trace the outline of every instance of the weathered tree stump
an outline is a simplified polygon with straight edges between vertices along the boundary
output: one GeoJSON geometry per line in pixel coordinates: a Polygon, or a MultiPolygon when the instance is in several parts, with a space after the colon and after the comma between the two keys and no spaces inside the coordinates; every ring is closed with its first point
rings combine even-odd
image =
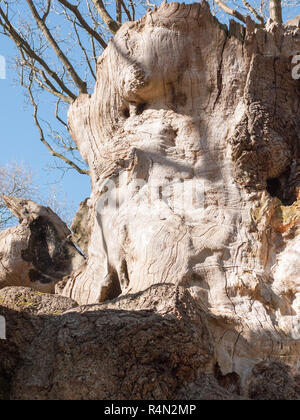
{"type": "Polygon", "coordinates": [[[300,98],[299,81],[292,77],[292,58],[300,49],[300,30],[295,27],[285,27],[269,22],[266,29],[255,29],[249,20],[247,29],[232,21],[229,31],[212,16],[206,2],[188,5],[174,3],[162,5],[157,11],[151,11],[141,20],[124,24],[98,61],[98,79],[93,95],[81,95],[70,108],[69,121],[73,137],[92,171],[92,195],[90,201],[90,219],[92,223],[87,264],[71,276],[63,293],[81,303],[95,303],[124,294],[144,290],[157,283],[171,283],[188,288],[196,300],[218,319],[214,328],[217,358],[223,375],[234,371],[245,378],[253,362],[273,356],[293,366],[299,353],[300,313],[300,260],[299,213],[300,159],[299,139],[300,127],[299,108],[300,98]]]}
{"type": "Polygon", "coordinates": [[[12,213],[19,219],[20,224],[16,227],[5,230],[0,233],[0,289],[9,286],[27,286],[42,292],[54,293],[56,284],[84,263],[84,257],[77,249],[71,240],[71,232],[63,221],[50,209],[40,205],[30,200],[19,199],[11,197],[3,196],[3,200],[12,213]]]}
{"type": "MultiPolygon", "coordinates": [[[[34,394],[42,398],[58,397],[135,398],[129,393],[139,377],[145,382],[136,387],[138,398],[173,398],[199,395],[203,381],[214,388],[211,379],[203,379],[202,374],[213,375],[234,397],[239,394],[257,398],[298,398],[300,394],[296,380],[300,350],[300,117],[300,86],[293,67],[293,58],[300,50],[300,29],[296,26],[281,26],[269,21],[265,29],[256,29],[250,19],[246,28],[232,21],[229,30],[212,16],[206,1],[190,5],[174,3],[164,4],[138,21],[124,24],[98,61],[98,78],[93,95],[81,95],[70,108],[69,121],[72,135],[91,170],[92,194],[76,224],[81,239],[81,225],[89,234],[89,243],[83,242],[87,260],[70,274],[62,294],[81,304],[93,304],[49,322],[47,336],[59,337],[60,355],[54,364],[55,345],[42,348],[40,354],[49,353],[47,386],[41,378],[38,387],[27,373],[38,371],[38,365],[28,352],[18,372],[13,395],[17,398],[34,394]],[[134,368],[122,371],[123,390],[114,373],[123,356],[135,362],[134,368]],[[141,331],[140,340],[144,344],[142,355],[135,345],[137,331],[141,331]],[[97,371],[89,371],[97,348],[97,371]],[[156,375],[155,386],[148,387],[152,373],[156,375]],[[69,362],[62,376],[55,366],[65,366],[69,362]],[[154,343],[159,349],[159,355],[146,343],[154,343]],[[84,365],[80,362],[82,351],[86,352],[84,365]],[[187,334],[183,345],[180,340],[184,330],[187,334]],[[139,370],[141,356],[146,365],[139,370]],[[159,358],[165,352],[169,362],[159,358]],[[118,298],[110,303],[100,303],[113,298],[118,298]],[[180,372],[174,376],[174,365],[180,372]],[[161,370],[161,363],[170,370],[161,370]]],[[[37,338],[32,348],[40,348],[41,339],[37,338]]]]}

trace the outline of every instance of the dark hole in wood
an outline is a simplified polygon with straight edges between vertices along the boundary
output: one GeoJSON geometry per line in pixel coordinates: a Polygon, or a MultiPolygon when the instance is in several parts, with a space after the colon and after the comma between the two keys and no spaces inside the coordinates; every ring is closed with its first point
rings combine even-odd
{"type": "Polygon", "coordinates": [[[114,270],[112,270],[109,275],[110,277],[110,284],[107,291],[105,299],[106,298],[107,300],[111,300],[119,296],[122,292],[118,275],[116,271],[114,270]]]}
{"type": "Polygon", "coordinates": [[[230,392],[239,395],[241,395],[241,381],[239,376],[236,372],[232,372],[225,375],[222,374],[220,367],[218,363],[216,363],[214,367],[214,375],[220,386],[226,389],[230,392]]]}
{"type": "Polygon", "coordinates": [[[278,178],[269,178],[271,179],[267,179],[267,190],[269,194],[273,197],[277,197],[279,198],[281,187],[281,186],[280,182],[278,178]]]}
{"type": "Polygon", "coordinates": [[[123,109],[122,113],[124,117],[125,119],[126,117],[126,119],[130,117],[130,113],[129,108],[124,108],[126,109],[123,109]]]}
{"type": "Polygon", "coordinates": [[[269,194],[273,197],[277,197],[281,201],[283,205],[288,206],[292,205],[297,199],[296,189],[292,188],[289,188],[289,184],[288,180],[289,178],[289,170],[288,170],[278,178],[271,178],[267,179],[267,190],[269,194]]]}
{"type": "Polygon", "coordinates": [[[138,105],[137,103],[136,114],[138,115],[142,114],[146,108],[147,104],[145,103],[139,103],[138,105]]]}

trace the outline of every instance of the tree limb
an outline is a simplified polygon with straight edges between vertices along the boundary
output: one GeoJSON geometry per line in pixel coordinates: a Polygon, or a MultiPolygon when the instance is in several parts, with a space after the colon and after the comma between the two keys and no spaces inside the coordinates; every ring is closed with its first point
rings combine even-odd
{"type": "Polygon", "coordinates": [[[241,21],[241,22],[246,23],[246,17],[236,10],[231,8],[221,0],[215,0],[219,7],[228,14],[236,18],[241,21]]]}
{"type": "Polygon", "coordinates": [[[21,85],[27,89],[32,105],[34,110],[33,112],[33,116],[35,123],[35,124],[38,129],[40,136],[40,140],[47,148],[51,155],[58,158],[62,160],[74,169],[81,174],[84,174],[89,175],[89,171],[81,168],[79,166],[62,154],[55,151],[51,146],[46,140],[44,135],[43,130],[39,122],[37,114],[38,108],[32,93],[32,78],[30,78],[30,82],[27,86],[22,79],[21,84],[21,85]]]}
{"type": "Polygon", "coordinates": [[[253,6],[248,3],[248,1],[244,0],[242,0],[245,6],[255,17],[263,26],[265,24],[264,19],[256,10],[253,6]]]}
{"type": "Polygon", "coordinates": [[[127,16],[129,21],[132,21],[133,19],[130,13],[123,0],[120,0],[120,3],[124,10],[127,16]]]}
{"type": "Polygon", "coordinates": [[[123,23],[122,22],[122,12],[121,1],[119,0],[115,0],[116,2],[116,19],[119,24],[123,23]]]}
{"type": "Polygon", "coordinates": [[[87,54],[86,50],[83,45],[80,38],[79,34],[76,27],[76,23],[74,20],[73,24],[74,30],[76,34],[79,46],[80,46],[81,50],[82,50],[86,60],[88,66],[92,76],[96,82],[96,76],[90,62],[90,60],[87,54]]]}
{"type": "Polygon", "coordinates": [[[65,67],[76,85],[81,93],[87,93],[87,87],[86,82],[81,79],[68,59],[61,49],[56,41],[53,37],[49,29],[43,21],[39,15],[34,5],[32,0],[26,0],[26,1],[39,28],[44,35],[46,39],[49,43],[57,56],[65,67]]]}
{"type": "Polygon", "coordinates": [[[29,44],[12,25],[0,6],[0,15],[4,21],[0,21],[0,23],[7,32],[8,32],[9,36],[16,45],[17,47],[22,49],[27,55],[39,63],[58,85],[72,100],[75,100],[77,96],[65,85],[56,72],[52,70],[42,57],[35,52],[30,46],[29,44]]]}
{"type": "Polygon", "coordinates": [[[28,67],[28,68],[33,70],[35,75],[35,79],[40,86],[41,87],[65,102],[70,103],[74,102],[73,101],[72,99],[59,92],[51,82],[46,76],[43,70],[35,66],[33,62],[29,62],[26,58],[24,52],[20,47],[19,51],[23,61],[19,64],[22,66],[28,67]],[[41,80],[36,77],[36,73],[40,74],[46,84],[45,86],[41,81],[41,80]]]}
{"type": "Polygon", "coordinates": [[[100,16],[110,31],[114,34],[117,32],[121,25],[112,18],[107,11],[104,5],[102,0],[92,0],[100,16]]]}
{"type": "Polygon", "coordinates": [[[270,18],[275,22],[281,24],[283,23],[282,14],[282,9],[281,0],[269,0],[269,2],[270,18]]]}
{"type": "Polygon", "coordinates": [[[94,38],[95,38],[104,49],[108,46],[106,43],[100,35],[92,28],[90,26],[83,17],[81,13],[79,12],[78,7],[72,4],[66,0],[58,0],[60,3],[71,11],[72,11],[78,20],[78,21],[87,32],[94,38]]]}

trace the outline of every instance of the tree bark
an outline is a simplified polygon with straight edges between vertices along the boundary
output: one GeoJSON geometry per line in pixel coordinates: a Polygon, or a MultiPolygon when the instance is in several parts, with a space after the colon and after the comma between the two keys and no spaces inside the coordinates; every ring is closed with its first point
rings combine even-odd
{"type": "MultiPolygon", "coordinates": [[[[116,296],[143,291],[157,283],[181,285],[189,289],[196,300],[211,313],[223,320],[213,331],[217,344],[215,350],[223,376],[234,371],[245,379],[251,364],[272,354],[294,367],[294,356],[299,350],[297,327],[300,319],[299,270],[299,204],[297,190],[300,186],[299,109],[299,81],[292,79],[291,58],[299,50],[300,34],[272,25],[257,31],[249,20],[246,29],[232,21],[229,32],[211,15],[207,3],[188,5],[173,3],[164,5],[137,22],[124,24],[99,60],[97,84],[93,96],[81,95],[70,108],[69,121],[73,137],[92,171],[92,195],[90,201],[90,215],[92,222],[87,264],[71,276],[63,293],[82,304],[99,302],[116,296]],[[231,333],[224,335],[226,322],[231,333]]],[[[275,1],[273,10],[276,22],[280,21],[279,3],[275,1]]]]}
{"type": "Polygon", "coordinates": [[[12,213],[20,220],[20,225],[16,227],[5,230],[0,233],[0,289],[9,286],[26,286],[42,292],[54,293],[56,284],[84,263],[84,257],[76,248],[71,240],[71,232],[65,224],[59,217],[48,208],[39,205],[33,201],[3,196],[3,200],[12,213]]]}
{"type": "Polygon", "coordinates": [[[81,94],[69,110],[69,123],[72,135],[91,170],[92,192],[90,199],[83,205],[74,225],[75,235],[85,249],[86,262],[71,272],[61,293],[82,305],[74,311],[49,319],[41,319],[42,332],[26,346],[12,382],[14,398],[174,399],[191,395],[200,399],[203,381],[214,386],[211,379],[232,393],[232,397],[299,399],[300,309],[300,100],[299,81],[293,78],[292,58],[299,52],[300,36],[297,28],[269,22],[266,28],[255,28],[254,22],[248,19],[246,28],[232,21],[228,30],[211,15],[207,2],[193,4],[164,4],[138,21],[124,24],[98,61],[97,83],[93,95],[81,94]],[[89,242],[81,241],[85,226],[89,242]]]}
{"type": "Polygon", "coordinates": [[[282,24],[283,20],[282,19],[282,7],[281,0],[270,0],[269,3],[270,17],[273,21],[277,23],[282,24]]]}

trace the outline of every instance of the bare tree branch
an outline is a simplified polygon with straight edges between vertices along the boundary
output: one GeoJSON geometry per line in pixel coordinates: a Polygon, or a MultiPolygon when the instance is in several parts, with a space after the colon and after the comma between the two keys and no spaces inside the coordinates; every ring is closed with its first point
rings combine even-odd
{"type": "Polygon", "coordinates": [[[84,47],[82,43],[76,27],[76,23],[74,20],[73,24],[74,30],[77,37],[78,43],[80,47],[83,52],[84,55],[88,66],[92,76],[96,82],[96,76],[90,62],[90,60],[87,53],[85,48],[84,47]]]}
{"type": "Polygon", "coordinates": [[[87,87],[86,82],[83,81],[75,70],[71,63],[58,45],[58,44],[52,35],[49,29],[43,21],[39,15],[32,1],[33,0],[26,0],[26,1],[39,28],[51,46],[55,53],[69,73],[80,92],[81,93],[87,93],[87,87]]]}
{"type": "Polygon", "coordinates": [[[132,21],[133,19],[130,13],[123,0],[120,0],[120,3],[125,12],[127,16],[129,21],[132,21]]]}
{"type": "MultiPolygon", "coordinates": [[[[60,100],[59,98],[56,103],[55,114],[56,119],[68,130],[66,131],[69,131],[69,127],[67,123],[60,118],[59,114],[59,110],[60,100]]],[[[76,148],[77,150],[77,147],[76,148]]]]}
{"type": "Polygon", "coordinates": [[[107,11],[104,5],[102,0],[92,0],[99,14],[103,21],[111,32],[114,34],[117,32],[120,27],[120,23],[115,21],[110,15],[107,11]]]}
{"type": "Polygon", "coordinates": [[[103,39],[93,28],[91,28],[83,17],[81,13],[79,12],[78,7],[72,4],[66,0],[58,0],[60,3],[74,13],[74,14],[78,20],[78,21],[87,32],[94,38],[98,41],[101,46],[105,49],[107,46],[106,42],[103,39]]]}
{"type": "Polygon", "coordinates": [[[47,0],[47,7],[45,12],[42,18],[42,21],[45,23],[48,16],[50,12],[51,4],[51,0],[47,0]]]}
{"type": "Polygon", "coordinates": [[[76,95],[65,85],[61,79],[54,70],[52,70],[42,57],[37,54],[30,46],[28,43],[13,26],[9,21],[6,15],[0,6],[0,15],[3,19],[0,23],[3,27],[5,31],[7,31],[10,37],[15,43],[17,47],[21,49],[30,57],[39,63],[44,69],[55,81],[59,86],[72,100],[76,100],[76,95]]]}
{"type": "Polygon", "coordinates": [[[47,148],[51,155],[58,158],[62,160],[74,169],[81,174],[84,174],[89,175],[89,171],[85,170],[84,170],[77,165],[72,161],[65,156],[55,151],[47,141],[45,138],[43,130],[38,119],[38,107],[33,95],[32,90],[32,76],[28,85],[26,85],[22,79],[21,83],[23,87],[24,86],[27,90],[33,107],[33,116],[35,123],[40,135],[40,140],[47,148]]]}
{"type": "Polygon", "coordinates": [[[225,3],[221,0],[215,0],[219,7],[228,14],[236,18],[241,21],[241,22],[246,23],[246,18],[241,13],[236,10],[231,8],[225,3]]]}
{"type": "Polygon", "coordinates": [[[121,2],[120,0],[116,0],[116,20],[120,25],[122,22],[122,11],[121,2]]]}
{"type": "Polygon", "coordinates": [[[245,6],[255,17],[261,24],[265,24],[264,19],[256,10],[252,5],[250,5],[248,1],[244,0],[242,0],[245,6]]]}
{"type": "Polygon", "coordinates": [[[132,12],[132,19],[134,22],[135,18],[135,7],[133,3],[133,0],[129,0],[129,2],[132,12]]]}

